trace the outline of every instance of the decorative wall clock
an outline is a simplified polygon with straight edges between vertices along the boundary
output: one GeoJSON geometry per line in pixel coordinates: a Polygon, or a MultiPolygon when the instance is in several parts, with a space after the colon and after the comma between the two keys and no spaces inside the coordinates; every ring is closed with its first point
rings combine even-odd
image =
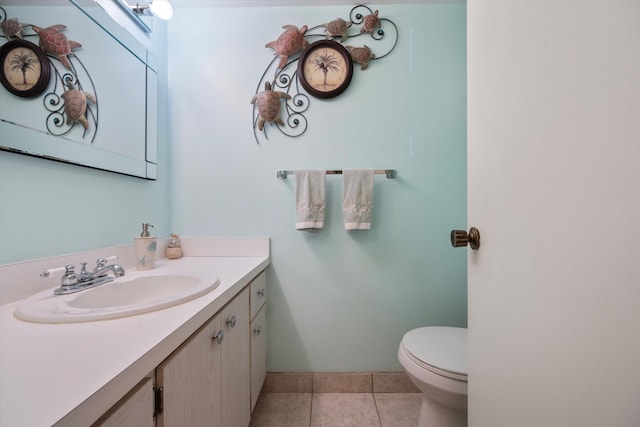
{"type": "Polygon", "coordinates": [[[298,77],[301,84],[306,91],[311,95],[318,98],[332,98],[344,92],[351,82],[353,71],[353,62],[350,54],[342,44],[332,40],[321,40],[313,43],[303,50],[300,56],[298,64],[298,77]]]}
{"type": "Polygon", "coordinates": [[[15,95],[23,97],[31,97],[39,95],[46,90],[50,80],[50,63],[44,52],[40,48],[34,44],[24,40],[11,40],[0,47],[0,83],[10,92],[15,95]]]}

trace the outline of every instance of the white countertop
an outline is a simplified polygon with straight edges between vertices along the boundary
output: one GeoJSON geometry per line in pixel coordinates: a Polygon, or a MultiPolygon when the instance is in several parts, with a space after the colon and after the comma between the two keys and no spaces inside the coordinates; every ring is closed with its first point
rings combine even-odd
{"type": "Polygon", "coordinates": [[[176,260],[159,260],[155,272],[193,269],[208,271],[221,280],[219,286],[208,294],[176,306],[153,312],[120,319],[68,324],[41,324],[22,321],[15,318],[13,313],[19,301],[0,306],[0,426],[72,426],[89,425],[96,420],[160,363],[178,346],[227,303],[259,273],[270,264],[269,256],[217,257],[187,257],[176,260]]]}

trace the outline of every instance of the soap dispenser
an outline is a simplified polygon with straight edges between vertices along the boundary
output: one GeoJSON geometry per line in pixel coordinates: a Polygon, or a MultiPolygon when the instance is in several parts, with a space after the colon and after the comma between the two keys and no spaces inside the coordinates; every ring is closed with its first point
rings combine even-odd
{"type": "Polygon", "coordinates": [[[136,261],[136,270],[150,270],[155,268],[155,263],[157,244],[157,238],[150,235],[148,228],[154,226],[148,223],[142,223],[142,231],[139,237],[135,237],[134,241],[136,261]]]}
{"type": "Polygon", "coordinates": [[[180,240],[180,236],[174,233],[170,236],[171,238],[166,251],[166,255],[168,259],[178,259],[182,257],[182,250],[180,240]]]}

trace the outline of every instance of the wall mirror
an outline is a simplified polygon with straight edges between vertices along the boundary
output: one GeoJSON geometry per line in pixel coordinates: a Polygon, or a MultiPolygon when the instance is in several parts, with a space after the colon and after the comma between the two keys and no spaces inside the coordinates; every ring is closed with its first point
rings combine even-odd
{"type": "MultiPolygon", "coordinates": [[[[5,4],[0,11],[0,21],[15,18],[38,27],[24,26],[23,39],[38,46],[42,30],[61,24],[67,28],[56,27],[68,39],[82,45],[73,49],[66,60],[50,52],[46,57],[50,67],[49,83],[43,92],[34,96],[17,96],[0,86],[0,149],[147,179],[157,179],[157,61],[145,46],[120,25],[100,6],[92,0],[70,0],[65,4],[26,6],[5,4]],[[71,89],[80,90],[86,97],[85,120],[69,120],[69,113],[65,108],[65,102],[72,106],[70,99],[77,99],[64,94],[71,89]]],[[[0,49],[12,40],[6,36],[0,36],[0,49]]],[[[18,65],[13,71],[21,70],[18,65]]]]}

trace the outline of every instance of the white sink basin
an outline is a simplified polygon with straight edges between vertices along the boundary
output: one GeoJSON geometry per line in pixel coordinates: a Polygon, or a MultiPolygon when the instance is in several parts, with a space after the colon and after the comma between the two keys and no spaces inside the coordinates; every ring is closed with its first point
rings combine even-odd
{"type": "Polygon", "coordinates": [[[169,274],[165,275],[149,275],[119,278],[110,283],[69,295],[55,296],[51,290],[40,293],[24,300],[16,307],[15,314],[20,319],[41,323],[71,323],[120,318],[150,312],[183,303],[204,295],[217,287],[219,283],[218,277],[206,279],[195,275],[179,274],[169,274]]]}

